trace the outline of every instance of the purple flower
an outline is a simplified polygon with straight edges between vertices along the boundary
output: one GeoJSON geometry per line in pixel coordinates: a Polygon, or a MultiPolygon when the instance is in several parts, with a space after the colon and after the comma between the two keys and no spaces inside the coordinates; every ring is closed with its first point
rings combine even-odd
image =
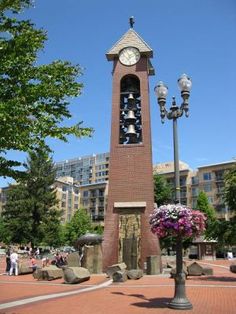
{"type": "Polygon", "coordinates": [[[181,235],[184,237],[195,236],[199,236],[204,232],[205,228],[205,223],[206,219],[205,215],[201,212],[197,210],[193,210],[185,206],[178,204],[176,205],[170,204],[164,205],[159,207],[154,210],[153,214],[150,215],[150,219],[151,231],[155,234],[160,238],[163,238],[167,236],[174,236],[181,235]]]}

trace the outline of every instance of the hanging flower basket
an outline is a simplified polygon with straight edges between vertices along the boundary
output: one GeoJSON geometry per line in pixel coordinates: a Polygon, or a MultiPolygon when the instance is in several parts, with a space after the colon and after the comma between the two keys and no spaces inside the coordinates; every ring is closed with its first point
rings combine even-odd
{"type": "Polygon", "coordinates": [[[206,217],[203,213],[198,210],[193,210],[187,207],[180,204],[173,205],[172,203],[167,205],[163,205],[158,208],[154,209],[153,215],[151,213],[150,219],[151,231],[160,238],[163,238],[171,236],[175,237],[179,236],[186,237],[193,237],[200,236],[205,230],[205,225],[206,217]]]}

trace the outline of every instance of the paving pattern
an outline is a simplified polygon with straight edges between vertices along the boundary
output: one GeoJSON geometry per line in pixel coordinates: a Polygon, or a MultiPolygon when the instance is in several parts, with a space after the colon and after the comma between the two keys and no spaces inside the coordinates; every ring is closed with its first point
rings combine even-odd
{"type": "MultiPolygon", "coordinates": [[[[236,274],[232,274],[229,270],[229,265],[233,262],[226,260],[218,260],[214,261],[207,261],[201,262],[203,266],[211,266],[214,270],[214,276],[189,277],[186,281],[186,293],[194,308],[186,311],[168,309],[168,302],[173,298],[174,290],[174,280],[165,275],[145,276],[138,280],[129,280],[124,283],[112,283],[104,274],[91,276],[90,280],[78,285],[68,285],[63,283],[63,278],[48,282],[35,280],[32,275],[14,276],[8,276],[4,275],[0,276],[0,314],[72,314],[76,313],[81,314],[125,314],[184,313],[211,314],[231,314],[236,313],[236,274]]],[[[0,273],[4,272],[5,263],[3,259],[0,260],[0,273]]]]}

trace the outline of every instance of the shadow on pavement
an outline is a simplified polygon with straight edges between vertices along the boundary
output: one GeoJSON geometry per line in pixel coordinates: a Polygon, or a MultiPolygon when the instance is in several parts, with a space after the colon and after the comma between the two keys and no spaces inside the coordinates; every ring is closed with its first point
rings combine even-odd
{"type": "Polygon", "coordinates": [[[139,302],[129,304],[131,305],[144,308],[166,308],[168,307],[168,303],[173,299],[171,298],[157,298],[149,299],[144,296],[145,295],[139,294],[125,294],[121,292],[112,292],[112,294],[122,295],[127,296],[136,297],[140,299],[145,300],[145,302],[139,302]]]}
{"type": "Polygon", "coordinates": [[[144,308],[166,308],[168,307],[168,303],[170,303],[171,299],[172,298],[165,298],[161,297],[163,298],[146,299],[146,302],[142,302],[132,303],[131,305],[144,308]]]}

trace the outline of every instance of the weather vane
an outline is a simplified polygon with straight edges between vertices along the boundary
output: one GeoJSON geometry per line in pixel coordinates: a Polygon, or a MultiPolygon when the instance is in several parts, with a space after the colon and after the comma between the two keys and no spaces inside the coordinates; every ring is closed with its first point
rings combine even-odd
{"type": "Polygon", "coordinates": [[[135,24],[134,18],[132,15],[129,19],[130,27],[133,28],[134,22],[135,24]]]}

